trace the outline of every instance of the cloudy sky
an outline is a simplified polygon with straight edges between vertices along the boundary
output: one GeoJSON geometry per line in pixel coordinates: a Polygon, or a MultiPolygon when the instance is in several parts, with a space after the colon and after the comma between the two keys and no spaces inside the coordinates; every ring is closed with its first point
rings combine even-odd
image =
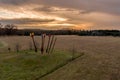
{"type": "Polygon", "coordinates": [[[14,24],[18,26],[18,28],[22,29],[26,28],[39,29],[93,29],[119,29],[120,31],[120,0],[0,0],[0,23],[4,24],[2,25],[9,24],[14,24]]]}

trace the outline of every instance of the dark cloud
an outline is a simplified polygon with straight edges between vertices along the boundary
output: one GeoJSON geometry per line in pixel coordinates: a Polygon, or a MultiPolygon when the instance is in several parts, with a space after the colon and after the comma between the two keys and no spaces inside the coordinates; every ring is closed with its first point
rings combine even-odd
{"type": "Polygon", "coordinates": [[[73,8],[81,10],[91,11],[95,12],[93,11],[99,12],[103,12],[113,14],[120,14],[120,7],[119,9],[120,5],[120,0],[41,0],[40,2],[47,5],[60,6],[69,8],[73,8]]]}
{"type": "Polygon", "coordinates": [[[66,12],[77,11],[75,9],[69,8],[65,8],[52,6],[41,6],[43,7],[38,7],[33,9],[33,11],[42,12],[44,12],[55,13],[60,12],[66,12]],[[56,9],[55,10],[55,8],[56,8],[56,9]]]}
{"type": "Polygon", "coordinates": [[[54,19],[37,19],[31,18],[33,19],[29,18],[22,18],[18,19],[1,19],[0,22],[2,23],[15,24],[32,24],[43,23],[47,23],[55,21],[54,19]]]}
{"type": "Polygon", "coordinates": [[[79,14],[87,14],[92,13],[92,11],[88,11],[84,10],[79,12],[81,13],[79,14]]]}
{"type": "Polygon", "coordinates": [[[0,0],[1,5],[2,4],[13,5],[21,5],[31,2],[30,0],[0,0]]]}
{"type": "MultiPolygon", "coordinates": [[[[25,4],[23,5],[35,4],[42,5],[51,6],[55,6],[68,8],[72,8],[82,10],[84,10],[90,12],[88,11],[93,12],[91,11],[95,12],[93,11],[99,12],[103,12],[113,14],[119,14],[120,16],[120,7],[119,9],[120,5],[120,0],[0,0],[0,3],[14,5],[21,5],[25,4]]],[[[43,7],[45,8],[40,10],[44,10],[47,11],[51,10],[51,9],[47,7],[43,7]]]]}
{"type": "Polygon", "coordinates": [[[55,11],[51,8],[53,7],[45,6],[41,6],[43,7],[38,7],[33,9],[33,11],[34,11],[43,12],[41,11],[46,12],[51,12],[55,11]]]}

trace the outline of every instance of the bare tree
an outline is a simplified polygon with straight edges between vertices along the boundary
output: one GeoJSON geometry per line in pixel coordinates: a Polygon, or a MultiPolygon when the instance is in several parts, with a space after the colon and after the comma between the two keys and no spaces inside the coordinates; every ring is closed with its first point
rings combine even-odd
{"type": "Polygon", "coordinates": [[[3,26],[0,22],[0,30],[3,26]]]}
{"type": "Polygon", "coordinates": [[[11,35],[15,34],[16,30],[17,30],[17,26],[16,26],[12,24],[8,24],[4,26],[5,32],[7,35],[11,35]]]}

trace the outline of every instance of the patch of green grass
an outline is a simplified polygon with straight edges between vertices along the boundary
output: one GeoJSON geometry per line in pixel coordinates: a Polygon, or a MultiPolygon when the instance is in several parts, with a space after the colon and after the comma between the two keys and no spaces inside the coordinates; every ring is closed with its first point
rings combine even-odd
{"type": "Polygon", "coordinates": [[[3,45],[0,41],[0,47],[4,46],[3,45]]]}
{"type": "Polygon", "coordinates": [[[0,54],[0,80],[33,80],[40,77],[40,76],[45,75],[45,74],[50,72],[52,70],[56,69],[56,66],[58,66],[64,63],[72,58],[72,55],[70,53],[63,51],[55,51],[54,53],[50,54],[41,55],[40,53],[36,53],[32,51],[22,51],[18,53],[12,53],[0,54]]]}

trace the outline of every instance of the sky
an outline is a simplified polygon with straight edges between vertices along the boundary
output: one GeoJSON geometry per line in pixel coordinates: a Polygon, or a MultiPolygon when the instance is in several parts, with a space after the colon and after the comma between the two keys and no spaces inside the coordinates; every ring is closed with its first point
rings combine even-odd
{"type": "Polygon", "coordinates": [[[0,0],[0,23],[4,25],[7,24],[15,24],[20,29],[50,29],[54,30],[59,29],[78,29],[76,30],[83,29],[88,30],[105,29],[109,29],[109,30],[113,29],[120,30],[120,0],[0,0]]]}

